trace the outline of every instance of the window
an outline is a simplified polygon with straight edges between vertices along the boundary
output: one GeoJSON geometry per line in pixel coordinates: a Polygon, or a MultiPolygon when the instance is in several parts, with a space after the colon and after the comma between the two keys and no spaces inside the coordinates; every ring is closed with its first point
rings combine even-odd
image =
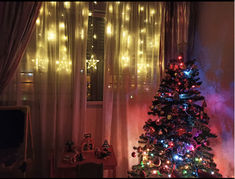
{"type": "Polygon", "coordinates": [[[103,88],[104,66],[104,44],[105,22],[104,18],[105,12],[105,2],[99,2],[93,1],[95,2],[89,2],[89,10],[91,14],[91,16],[89,16],[88,25],[88,31],[87,52],[87,57],[88,61],[90,59],[92,54],[94,54],[96,59],[100,61],[96,63],[96,69],[94,68],[88,68],[90,66],[87,66],[87,99],[89,101],[102,101],[103,99],[103,88]]]}
{"type": "Polygon", "coordinates": [[[96,64],[96,68],[94,67],[90,67],[88,63],[87,64],[87,100],[90,101],[102,101],[103,99],[103,86],[104,56],[104,24],[104,18],[100,17],[89,16],[88,25],[88,31],[87,52],[87,57],[88,61],[90,59],[92,54],[94,54],[96,60],[100,60],[96,64]]]}

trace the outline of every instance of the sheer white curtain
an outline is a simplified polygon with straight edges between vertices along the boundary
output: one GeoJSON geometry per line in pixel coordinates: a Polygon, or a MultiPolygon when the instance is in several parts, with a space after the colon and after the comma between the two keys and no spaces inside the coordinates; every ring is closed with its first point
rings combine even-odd
{"type": "Polygon", "coordinates": [[[143,126],[148,117],[147,113],[151,104],[153,97],[157,91],[164,68],[163,54],[164,44],[164,11],[165,2],[108,2],[106,5],[106,15],[105,48],[104,52],[105,56],[105,64],[103,113],[103,139],[107,139],[113,146],[117,159],[118,166],[117,169],[117,177],[127,177],[127,170],[138,160],[131,157],[133,150],[133,146],[138,145],[138,140],[143,131],[143,126]]]}
{"type": "Polygon", "coordinates": [[[32,83],[24,84],[20,83],[22,75],[17,75],[2,97],[2,101],[9,101],[1,104],[16,105],[27,104],[31,107],[34,143],[35,144],[36,160],[35,171],[39,176],[48,177],[49,171],[49,157],[51,150],[55,150],[58,157],[63,148],[67,140],[73,140],[76,145],[82,137],[84,128],[84,121],[86,118],[86,52],[89,8],[88,2],[43,2],[38,18],[36,22],[36,27],[35,31],[22,60],[20,71],[28,72],[32,79],[32,83]],[[31,99],[28,102],[26,98],[31,99]]]}

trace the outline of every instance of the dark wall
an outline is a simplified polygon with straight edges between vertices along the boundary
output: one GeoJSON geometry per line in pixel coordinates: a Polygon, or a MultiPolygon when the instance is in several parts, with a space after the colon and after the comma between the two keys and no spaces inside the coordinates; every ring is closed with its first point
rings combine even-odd
{"type": "Polygon", "coordinates": [[[200,69],[200,77],[202,82],[201,89],[202,95],[206,98],[208,114],[210,118],[210,126],[213,132],[218,136],[216,140],[211,140],[211,145],[214,151],[215,157],[215,161],[223,177],[230,177],[234,176],[234,2],[219,2],[197,2],[197,20],[195,26],[195,36],[194,47],[192,56],[198,60],[198,66],[200,69]]]}

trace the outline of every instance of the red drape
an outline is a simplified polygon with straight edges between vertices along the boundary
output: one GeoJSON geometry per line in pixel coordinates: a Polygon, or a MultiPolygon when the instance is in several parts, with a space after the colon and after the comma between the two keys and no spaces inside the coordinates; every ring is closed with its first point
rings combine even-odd
{"type": "Polygon", "coordinates": [[[40,7],[42,2],[30,2],[10,1],[6,2],[2,1],[0,4],[0,94],[7,85],[12,78],[17,68],[29,40],[39,12],[40,7]]]}

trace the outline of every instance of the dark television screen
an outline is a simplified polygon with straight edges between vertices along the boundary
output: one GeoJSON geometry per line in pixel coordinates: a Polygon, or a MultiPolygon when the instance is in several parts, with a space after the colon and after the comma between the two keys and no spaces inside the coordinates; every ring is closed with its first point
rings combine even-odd
{"type": "Polygon", "coordinates": [[[24,140],[24,134],[25,118],[25,114],[23,111],[19,110],[0,110],[0,149],[15,148],[20,146],[20,145],[24,140]]]}

